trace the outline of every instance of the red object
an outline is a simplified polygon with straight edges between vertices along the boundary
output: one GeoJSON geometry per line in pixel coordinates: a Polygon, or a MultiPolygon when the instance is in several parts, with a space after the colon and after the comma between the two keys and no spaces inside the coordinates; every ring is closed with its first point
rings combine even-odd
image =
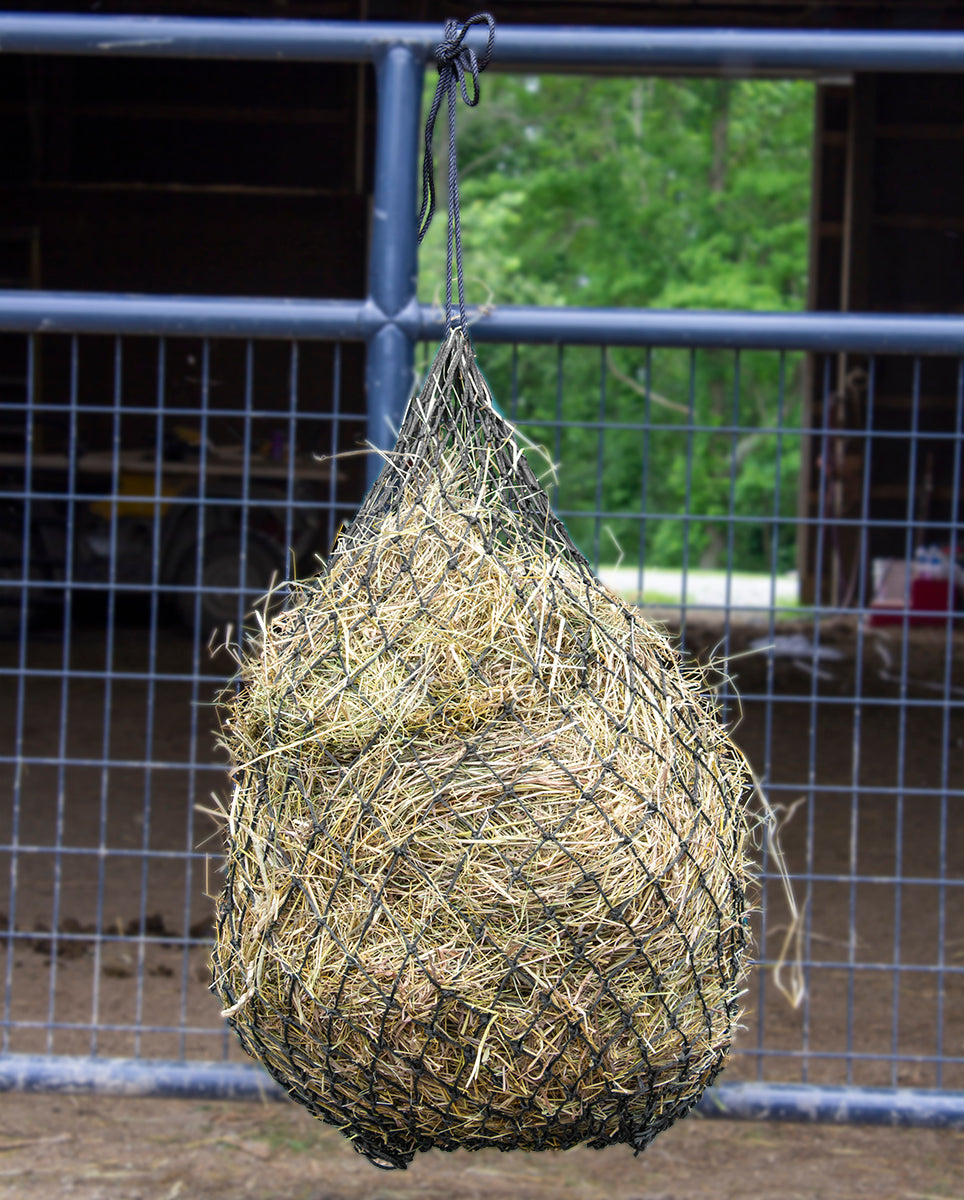
{"type": "Polygon", "coordinates": [[[945,624],[948,613],[954,610],[955,591],[954,582],[951,578],[933,578],[920,577],[911,579],[909,608],[905,610],[903,603],[897,603],[891,598],[873,600],[868,623],[873,626],[900,624],[906,619],[910,625],[930,625],[945,624]]]}

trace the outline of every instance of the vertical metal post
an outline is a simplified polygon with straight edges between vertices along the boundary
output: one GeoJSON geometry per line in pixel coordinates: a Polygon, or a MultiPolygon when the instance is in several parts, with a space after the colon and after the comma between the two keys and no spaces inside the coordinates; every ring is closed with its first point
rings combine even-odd
{"type": "MultiPolygon", "coordinates": [[[[392,320],[415,299],[417,271],[416,191],[420,106],[424,63],[416,47],[398,44],[390,46],[376,62],[377,108],[374,196],[369,278],[370,298],[387,319],[368,341],[367,368],[368,439],[374,447],[391,448],[412,386],[415,342],[392,320]]],[[[368,471],[369,483],[373,482],[382,464],[377,455],[371,455],[368,471]]]]}

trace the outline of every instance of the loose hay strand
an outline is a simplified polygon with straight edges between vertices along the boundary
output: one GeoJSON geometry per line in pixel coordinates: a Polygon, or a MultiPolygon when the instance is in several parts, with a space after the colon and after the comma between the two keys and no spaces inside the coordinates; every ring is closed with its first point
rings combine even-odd
{"type": "Polygon", "coordinates": [[[213,985],[245,1048],[316,1115],[342,1128],[379,1165],[402,1166],[429,1146],[545,1149],[628,1142],[638,1149],[689,1109],[720,1069],[738,1016],[746,949],[750,775],[743,757],[726,735],[699,673],[682,665],[666,637],[598,582],[553,511],[506,424],[495,412],[464,333],[450,333],[369,497],[318,576],[290,586],[285,609],[263,625],[223,703],[223,732],[233,763],[224,890],[219,902],[213,985]]]}

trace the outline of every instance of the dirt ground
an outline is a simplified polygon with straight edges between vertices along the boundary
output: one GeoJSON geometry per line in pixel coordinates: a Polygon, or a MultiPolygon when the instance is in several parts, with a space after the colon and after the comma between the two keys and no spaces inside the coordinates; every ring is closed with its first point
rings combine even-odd
{"type": "Polygon", "coordinates": [[[83,1200],[229,1200],[250,1196],[263,1200],[743,1200],[957,1200],[964,1195],[964,1133],[710,1121],[690,1117],[662,1135],[638,1158],[625,1147],[526,1156],[493,1152],[422,1155],[406,1172],[382,1173],[352,1151],[338,1133],[316,1123],[294,1106],[11,1095],[0,1097],[0,1200],[38,1200],[61,1195],[83,1200]]]}
{"type": "MultiPolygon", "coordinates": [[[[792,815],[782,837],[807,919],[804,963],[808,997],[794,1010],[774,991],[771,972],[759,967],[750,978],[745,1023],[725,1077],[843,1083],[964,1088],[964,815],[958,794],[964,771],[964,716],[941,702],[964,685],[964,634],[949,644],[943,630],[863,633],[847,622],[821,630],[820,645],[838,653],[820,661],[747,652],[762,630],[738,627],[723,641],[719,629],[694,622],[687,631],[690,650],[725,655],[743,699],[739,738],[758,771],[770,775],[773,801],[792,815]]],[[[30,763],[16,780],[10,768],[0,787],[20,803],[0,813],[0,909],[12,934],[1,952],[4,1049],[19,1052],[240,1059],[208,991],[207,942],[218,849],[205,808],[224,781],[213,749],[211,700],[222,665],[171,628],[154,644],[133,613],[109,645],[95,627],[79,628],[68,645],[55,631],[30,642],[22,691],[14,674],[0,675],[0,755],[19,743],[30,763]]],[[[52,1096],[0,1095],[0,1197],[66,1195],[150,1200],[247,1195],[343,1200],[413,1197],[612,1197],[616,1198],[854,1196],[918,1198],[964,1196],[964,1133],[751,1124],[690,1119],[662,1136],[639,1159],[623,1148],[538,1156],[423,1156],[407,1173],[378,1173],[330,1131],[288,1106],[52,1096]]],[[[757,955],[766,964],[776,956],[787,924],[777,885],[766,883],[766,922],[757,921],[757,955]]],[[[16,647],[0,645],[0,668],[17,665],[16,647]]],[[[784,623],[780,636],[813,633],[784,623]]]]}

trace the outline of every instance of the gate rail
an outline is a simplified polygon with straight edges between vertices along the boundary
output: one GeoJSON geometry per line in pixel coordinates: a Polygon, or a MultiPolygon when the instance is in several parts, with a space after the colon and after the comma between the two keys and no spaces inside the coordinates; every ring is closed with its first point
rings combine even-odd
{"type": "MultiPolygon", "coordinates": [[[[280,300],[0,291],[0,330],[29,333],[97,333],[352,340],[367,342],[368,438],[374,446],[389,446],[410,392],[416,341],[435,339],[442,328],[436,311],[416,302],[416,178],[423,69],[440,32],[435,26],[374,23],[0,14],[0,53],[374,63],[377,78],[378,110],[369,296],[358,300],[280,300]]],[[[964,72],[964,33],[581,29],[504,26],[495,43],[494,66],[533,70],[661,70],[811,76],[832,70],[964,72]]],[[[964,355],[964,317],[862,314],[677,312],[619,309],[556,309],[506,306],[480,317],[472,326],[478,341],[730,348],[964,355]]],[[[218,1062],[0,1054],[0,1090],[84,1091],[228,1098],[283,1094],[256,1067],[218,1062]]],[[[716,1084],[705,1096],[699,1108],[703,1115],[964,1127],[964,1091],[757,1083],[716,1084]]]]}

